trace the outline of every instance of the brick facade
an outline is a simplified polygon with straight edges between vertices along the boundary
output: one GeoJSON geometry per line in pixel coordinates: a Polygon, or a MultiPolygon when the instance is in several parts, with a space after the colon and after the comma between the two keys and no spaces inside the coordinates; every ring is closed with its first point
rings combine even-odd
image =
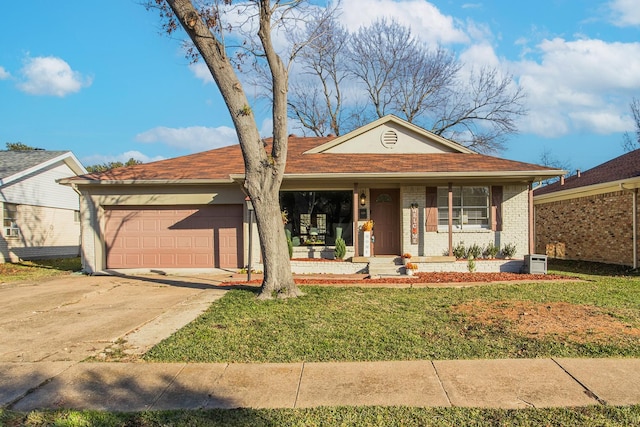
{"type": "Polygon", "coordinates": [[[565,200],[535,204],[535,236],[536,252],[544,254],[551,258],[591,261],[633,266],[633,193],[624,191],[612,192],[565,200]]]}
{"type": "MultiPolygon", "coordinates": [[[[490,242],[501,248],[506,244],[515,244],[517,249],[514,258],[521,258],[528,253],[528,232],[529,228],[528,205],[528,185],[506,185],[503,189],[502,212],[503,227],[501,231],[494,231],[487,229],[453,230],[453,247],[462,241],[466,247],[476,244],[485,248],[490,242]]],[[[449,238],[447,230],[439,230],[435,232],[425,232],[425,216],[426,186],[401,187],[402,205],[402,252],[408,252],[418,256],[441,256],[448,253],[449,238]],[[418,233],[419,237],[418,244],[411,244],[410,233],[411,205],[416,203],[419,207],[418,233]]]]}

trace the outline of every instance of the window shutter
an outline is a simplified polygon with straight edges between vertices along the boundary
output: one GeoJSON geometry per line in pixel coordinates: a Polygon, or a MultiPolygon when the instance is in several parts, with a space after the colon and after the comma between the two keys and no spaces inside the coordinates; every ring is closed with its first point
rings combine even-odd
{"type": "Polygon", "coordinates": [[[427,232],[432,232],[438,230],[438,217],[437,194],[437,187],[426,187],[426,207],[425,211],[426,221],[426,226],[425,228],[427,232]]]}
{"type": "Polygon", "coordinates": [[[491,229],[494,231],[502,231],[502,212],[503,190],[503,186],[491,186],[491,229]]]}

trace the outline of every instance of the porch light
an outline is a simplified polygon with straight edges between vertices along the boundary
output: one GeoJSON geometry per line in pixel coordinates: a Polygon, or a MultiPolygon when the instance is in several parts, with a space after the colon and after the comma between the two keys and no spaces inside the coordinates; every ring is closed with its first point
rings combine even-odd
{"type": "Polygon", "coordinates": [[[364,191],[363,191],[360,196],[360,205],[364,207],[366,204],[366,195],[364,191]]]}

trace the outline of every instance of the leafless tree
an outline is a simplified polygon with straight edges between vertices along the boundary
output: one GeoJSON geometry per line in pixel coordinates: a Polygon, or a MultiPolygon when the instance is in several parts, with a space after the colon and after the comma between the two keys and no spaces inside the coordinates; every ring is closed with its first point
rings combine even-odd
{"type": "Polygon", "coordinates": [[[393,20],[380,19],[367,27],[363,27],[351,34],[334,22],[325,27],[327,32],[333,32],[330,43],[306,45],[305,58],[306,69],[313,70],[314,79],[305,81],[299,96],[292,97],[289,102],[290,114],[318,136],[329,128],[337,135],[390,113],[422,126],[480,152],[496,152],[503,148],[505,134],[517,132],[515,120],[526,112],[523,105],[524,91],[514,85],[510,75],[501,76],[497,69],[483,68],[476,72],[471,72],[465,81],[462,77],[463,65],[453,53],[441,47],[430,49],[417,39],[409,28],[393,20]],[[339,73],[330,74],[331,68],[319,61],[321,57],[337,58],[333,69],[338,69],[339,73]],[[328,115],[326,108],[330,105],[330,111],[338,111],[336,125],[327,126],[328,115]],[[361,88],[368,102],[364,107],[361,99],[346,88],[361,88]],[[321,97],[329,86],[332,94],[340,94],[339,98],[321,97]],[[352,95],[350,100],[345,94],[352,95]]]}
{"type": "Polygon", "coordinates": [[[623,148],[627,153],[634,150],[640,148],[640,100],[634,97],[630,105],[630,110],[631,110],[635,125],[635,131],[633,135],[627,131],[623,136],[623,140],[622,144],[623,148]]]}
{"type": "Polygon", "coordinates": [[[342,90],[343,83],[347,76],[346,58],[345,54],[349,35],[347,31],[336,22],[333,9],[321,8],[314,15],[314,22],[308,22],[301,37],[304,45],[297,58],[297,63],[301,70],[297,80],[292,82],[290,88],[289,107],[290,117],[298,120],[304,129],[309,129],[315,136],[323,136],[329,133],[340,134],[343,95],[342,90]]]}
{"type": "MultiPolygon", "coordinates": [[[[570,161],[566,160],[561,160],[555,157],[552,153],[550,149],[545,148],[541,154],[538,162],[539,164],[557,169],[568,171],[568,175],[571,175],[572,167],[570,161]]],[[[542,185],[546,185],[560,180],[560,177],[555,177],[541,182],[542,185]]]]}
{"type": "Polygon", "coordinates": [[[276,50],[273,37],[274,32],[287,27],[289,18],[299,20],[306,15],[306,1],[300,0],[277,1],[253,0],[235,3],[231,0],[200,1],[196,0],[149,0],[149,6],[158,8],[163,19],[164,30],[171,35],[182,26],[192,44],[190,54],[194,60],[202,59],[211,73],[231,115],[238,137],[245,164],[244,190],[254,204],[264,270],[264,277],[259,298],[290,297],[301,295],[293,280],[279,202],[279,192],[284,173],[288,150],[287,103],[289,65],[302,45],[296,44],[284,60],[276,50]],[[265,63],[270,80],[273,133],[272,143],[265,148],[247,95],[240,78],[242,66],[248,62],[252,64],[265,63]],[[246,39],[234,44],[225,38],[229,29],[236,30],[242,28],[246,39]]]}
{"type": "Polygon", "coordinates": [[[454,140],[459,143],[477,151],[485,153],[491,153],[504,149],[504,135],[517,132],[516,119],[527,113],[523,103],[525,95],[521,87],[514,87],[511,75],[501,76],[497,69],[484,67],[477,72],[472,72],[466,84],[461,84],[454,88],[449,97],[445,97],[442,103],[438,105],[436,111],[437,117],[431,129],[434,133],[454,140]]]}

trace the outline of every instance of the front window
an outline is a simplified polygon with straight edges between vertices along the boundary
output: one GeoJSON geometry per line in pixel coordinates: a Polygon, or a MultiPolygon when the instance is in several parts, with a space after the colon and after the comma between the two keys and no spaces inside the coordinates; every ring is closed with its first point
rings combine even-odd
{"type": "Polygon", "coordinates": [[[353,213],[352,199],[354,194],[350,191],[285,191],[280,193],[280,203],[282,211],[286,213],[287,221],[285,228],[287,235],[291,237],[294,246],[334,245],[336,237],[342,237],[347,245],[353,245],[352,227],[353,213]]]}
{"type": "MultiPolygon", "coordinates": [[[[489,187],[464,187],[456,186],[452,188],[453,198],[452,206],[453,214],[453,226],[458,229],[473,228],[487,228],[490,226],[489,215],[489,187]]],[[[448,187],[438,187],[438,225],[447,227],[449,219],[448,196],[448,187]]]]}
{"type": "Polygon", "coordinates": [[[9,203],[4,203],[3,208],[3,232],[6,237],[19,237],[19,229],[16,222],[17,214],[17,205],[9,203]]]}

